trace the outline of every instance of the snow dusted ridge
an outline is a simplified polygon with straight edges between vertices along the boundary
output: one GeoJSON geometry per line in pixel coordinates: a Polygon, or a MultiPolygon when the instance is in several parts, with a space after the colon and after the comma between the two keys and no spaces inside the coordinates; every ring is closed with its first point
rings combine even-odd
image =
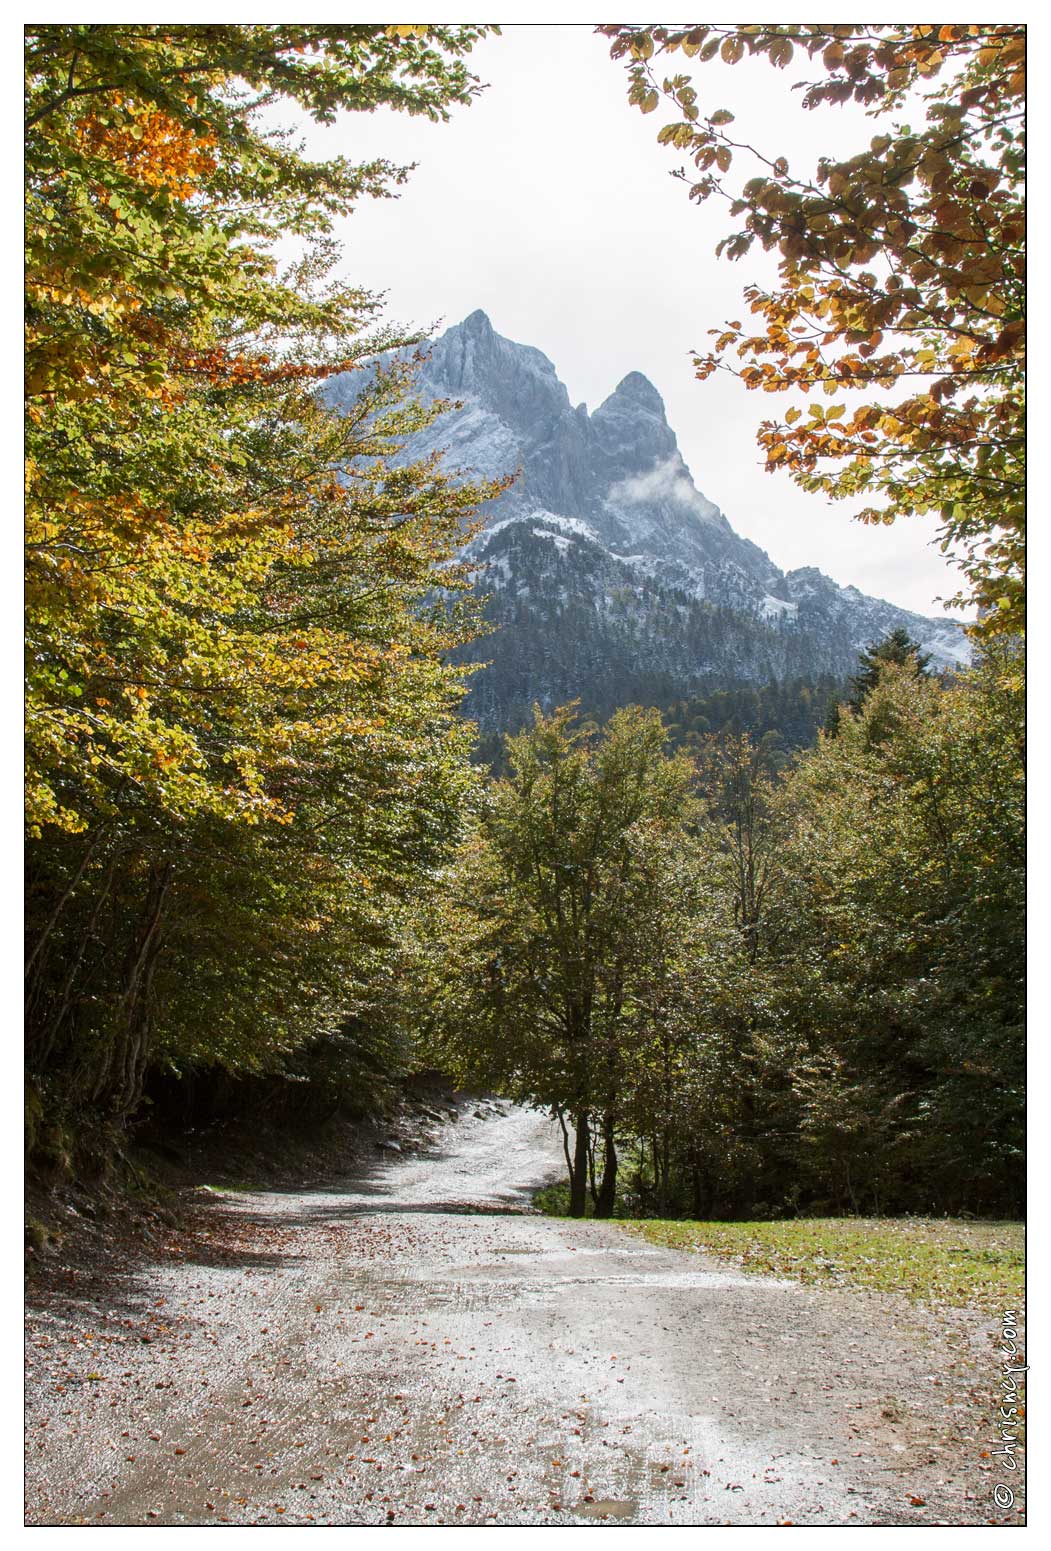
{"type": "Polygon", "coordinates": [[[646,472],[630,476],[620,481],[611,488],[607,499],[611,509],[653,506],[654,504],[681,508],[705,522],[717,521],[720,515],[717,508],[697,491],[687,468],[677,453],[646,472]]]}
{"type": "Polygon", "coordinates": [[[798,604],[790,601],[767,594],[760,602],[760,614],[764,619],[777,620],[782,618],[796,620],[798,616],[798,604]]]}
{"type": "MultiPolygon", "coordinates": [[[[783,573],[757,545],[735,533],[724,514],[699,491],[677,445],[658,391],[641,373],[630,372],[597,409],[572,405],[551,361],[538,350],[498,336],[484,312],[476,311],[435,340],[417,381],[422,400],[451,399],[461,404],[406,444],[405,459],[443,448],[447,467],[491,478],[517,474],[516,484],[490,506],[484,528],[466,548],[503,626],[500,639],[491,636],[485,655],[515,654],[514,631],[525,629],[521,604],[559,620],[558,631],[576,630],[581,639],[562,651],[560,661],[593,660],[609,647],[609,673],[619,672],[608,628],[610,619],[620,620],[618,642],[630,633],[632,661],[687,692],[704,684],[758,682],[794,675],[851,673],[859,651],[901,624],[922,644],[938,668],[966,663],[970,648],[961,628],[948,619],[928,619],[835,583],[813,566],[783,573]],[[694,621],[678,641],[684,609],[694,621]]],[[[353,377],[330,382],[325,392],[336,406],[358,391],[353,377]]]]}

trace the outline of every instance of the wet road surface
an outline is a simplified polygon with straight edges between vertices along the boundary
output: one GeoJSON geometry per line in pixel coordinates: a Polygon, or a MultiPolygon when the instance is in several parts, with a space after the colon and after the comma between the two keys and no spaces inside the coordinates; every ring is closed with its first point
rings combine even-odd
{"type": "Polygon", "coordinates": [[[559,1130],[538,1113],[495,1103],[443,1129],[426,1155],[389,1155],[346,1189],[236,1195],[223,1205],[235,1249],[142,1267],[108,1290],[104,1307],[77,1296],[30,1319],[29,1521],[38,1524],[185,1524],[926,1523],[997,1522],[981,1439],[996,1376],[987,1327],[977,1316],[925,1315],[893,1297],[815,1289],[737,1273],[726,1263],[650,1246],[610,1224],[547,1219],[529,1211],[530,1191],[564,1170],[559,1130]]]}

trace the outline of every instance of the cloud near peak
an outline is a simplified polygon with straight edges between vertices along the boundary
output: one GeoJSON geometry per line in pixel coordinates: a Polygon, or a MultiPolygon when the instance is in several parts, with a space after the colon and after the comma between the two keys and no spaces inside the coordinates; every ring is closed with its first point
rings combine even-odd
{"type": "Polygon", "coordinates": [[[634,505],[661,504],[675,506],[692,512],[702,519],[710,520],[718,511],[694,486],[686,468],[678,454],[672,455],[643,474],[630,476],[611,487],[608,498],[613,504],[634,505]]]}

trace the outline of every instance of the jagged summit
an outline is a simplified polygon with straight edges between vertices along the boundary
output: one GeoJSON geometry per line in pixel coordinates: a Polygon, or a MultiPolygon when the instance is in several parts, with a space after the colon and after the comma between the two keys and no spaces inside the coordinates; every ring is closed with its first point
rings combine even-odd
{"type": "Polygon", "coordinates": [[[559,381],[554,364],[539,350],[512,342],[495,331],[486,313],[479,309],[435,339],[420,375],[420,387],[425,396],[473,397],[509,422],[536,421],[570,412],[567,388],[559,381]]]}
{"type": "Polygon", "coordinates": [[[457,327],[468,333],[485,333],[490,334],[494,332],[488,315],[481,309],[476,309],[463,320],[457,327]]]}
{"type": "Polygon", "coordinates": [[[631,406],[658,416],[666,421],[665,406],[662,397],[654,385],[640,372],[632,371],[623,378],[614,391],[604,402],[600,409],[604,410],[613,405],[622,406],[631,406]]]}
{"type": "MultiPolygon", "coordinates": [[[[810,565],[784,574],[760,547],[736,533],[723,513],[702,494],[682,457],[659,391],[641,372],[630,371],[594,412],[573,405],[552,361],[539,350],[504,338],[480,308],[435,339],[417,380],[420,398],[462,402],[405,445],[406,460],[443,448],[450,466],[492,478],[520,472],[512,488],[490,505],[484,528],[467,548],[500,629],[478,649],[494,666],[473,678],[469,710],[489,727],[508,726],[509,706],[552,705],[579,695],[592,704],[661,699],[700,690],[824,673],[845,677],[854,671],[859,651],[903,625],[940,666],[967,660],[968,646],[961,628],[951,621],[926,619],[838,584],[810,565]]],[[[355,377],[333,380],[324,391],[335,405],[360,391],[355,377]]]]}

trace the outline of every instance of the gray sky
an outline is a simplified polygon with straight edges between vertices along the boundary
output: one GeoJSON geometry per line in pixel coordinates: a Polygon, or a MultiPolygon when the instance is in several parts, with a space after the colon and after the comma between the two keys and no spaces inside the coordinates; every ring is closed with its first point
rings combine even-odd
{"type": "MultiPolygon", "coordinates": [[[[399,199],[364,203],[340,229],[347,278],[387,295],[389,319],[406,325],[451,324],[481,306],[499,333],[541,349],[552,359],[572,398],[594,408],[631,369],[644,372],[657,387],[699,489],[721,507],[736,530],[760,544],[783,569],[814,564],[838,581],[925,613],[939,613],[936,597],[953,595],[956,574],[931,542],[935,522],[920,517],[873,529],[851,521],[848,508],[802,492],[786,476],[765,474],[754,438],[758,420],[793,401],[749,392],[723,373],[701,384],[693,375],[689,349],[707,345],[707,330],[742,315],[742,287],[773,275],[773,259],[757,254],[735,264],[716,259],[713,248],[730,227],[722,201],[695,206],[671,175],[679,155],[655,144],[662,111],[644,117],[626,104],[624,68],[608,60],[608,45],[586,26],[511,26],[474,50],[474,69],[490,86],[474,105],[437,126],[396,114],[344,115],[336,127],[309,130],[312,152],[419,163],[399,199]]],[[[704,108],[735,111],[740,136],[810,171],[819,151],[847,152],[864,145],[877,129],[856,107],[805,114],[790,86],[801,70],[775,71],[763,60],[701,67],[676,55],[675,69],[693,74],[704,108]]]]}

